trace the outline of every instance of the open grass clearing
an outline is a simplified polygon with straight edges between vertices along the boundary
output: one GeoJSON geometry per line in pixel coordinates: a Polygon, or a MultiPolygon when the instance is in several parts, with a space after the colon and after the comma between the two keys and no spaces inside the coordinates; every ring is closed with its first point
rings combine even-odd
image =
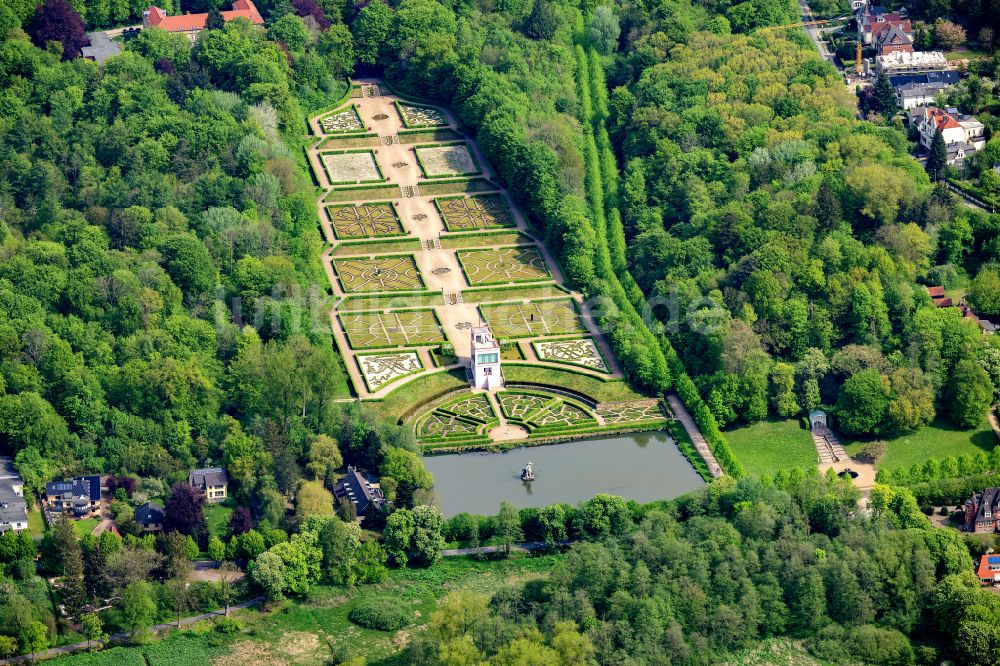
{"type": "MultiPolygon", "coordinates": [[[[311,591],[308,599],[288,600],[266,614],[255,610],[236,611],[232,615],[244,628],[232,636],[212,631],[218,620],[204,621],[178,632],[172,632],[150,645],[115,649],[115,662],[127,666],[131,664],[168,664],[158,655],[173,655],[179,664],[211,663],[215,666],[260,666],[333,663],[334,657],[363,658],[371,665],[404,664],[402,650],[411,635],[427,624],[440,599],[452,591],[465,590],[489,594],[506,585],[544,577],[560,559],[559,555],[538,557],[516,555],[509,560],[481,561],[465,558],[449,558],[428,569],[392,570],[386,583],[350,588],[320,586],[311,591]],[[350,622],[348,615],[351,609],[372,599],[387,596],[402,600],[412,611],[410,624],[395,632],[364,629],[350,622]]],[[[63,657],[51,662],[60,666],[86,666],[109,663],[95,655],[82,654],[63,657]]]]}
{"type": "Polygon", "coordinates": [[[767,474],[772,475],[780,469],[801,468],[807,469],[817,466],[817,457],[815,447],[809,432],[801,427],[798,419],[764,421],[727,431],[724,434],[737,458],[743,463],[749,473],[757,475],[767,474]]]}
{"type": "MultiPolygon", "coordinates": [[[[895,468],[903,466],[909,467],[918,462],[922,464],[929,458],[933,457],[939,459],[966,454],[975,455],[981,452],[988,453],[998,444],[998,439],[985,418],[978,427],[971,429],[960,429],[944,417],[939,417],[929,425],[915,432],[890,438],[881,438],[887,445],[886,454],[879,463],[879,467],[895,468]]],[[[848,454],[853,456],[858,453],[868,440],[857,440],[841,435],[841,440],[848,454]]]]}
{"type": "Polygon", "coordinates": [[[210,535],[223,539],[227,533],[230,517],[235,507],[235,501],[230,498],[221,502],[206,504],[204,512],[210,535]]]}

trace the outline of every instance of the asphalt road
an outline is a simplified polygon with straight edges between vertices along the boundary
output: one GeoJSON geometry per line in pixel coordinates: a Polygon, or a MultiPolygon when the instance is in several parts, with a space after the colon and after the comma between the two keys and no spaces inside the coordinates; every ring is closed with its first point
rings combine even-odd
{"type": "MultiPolygon", "coordinates": [[[[805,26],[805,30],[816,47],[821,56],[828,61],[833,62],[834,55],[827,51],[825,43],[822,39],[822,28],[818,26],[805,26]]],[[[816,20],[809,6],[805,0],[800,0],[799,5],[803,23],[816,20]]]]}

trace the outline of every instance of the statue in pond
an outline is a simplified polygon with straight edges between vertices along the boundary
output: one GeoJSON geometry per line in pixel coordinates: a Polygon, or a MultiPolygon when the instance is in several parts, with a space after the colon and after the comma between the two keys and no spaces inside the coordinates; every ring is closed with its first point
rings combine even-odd
{"type": "Polygon", "coordinates": [[[521,472],[521,481],[534,481],[535,477],[533,470],[531,460],[526,465],[521,472]]]}

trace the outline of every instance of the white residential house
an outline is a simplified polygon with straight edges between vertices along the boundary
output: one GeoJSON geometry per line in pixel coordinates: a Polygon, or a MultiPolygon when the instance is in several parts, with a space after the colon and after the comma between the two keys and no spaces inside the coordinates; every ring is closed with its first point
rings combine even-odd
{"type": "Polygon", "coordinates": [[[23,482],[13,465],[13,460],[9,457],[0,457],[0,533],[10,530],[20,531],[28,528],[27,517],[27,505],[23,495],[23,482]]]}
{"type": "Polygon", "coordinates": [[[986,141],[984,125],[972,116],[959,114],[956,109],[941,109],[937,107],[930,106],[911,109],[910,116],[919,131],[919,142],[923,148],[929,150],[933,141],[936,131],[940,129],[948,152],[948,164],[954,165],[982,148],[986,141]]]}
{"type": "Polygon", "coordinates": [[[474,326],[471,330],[472,380],[474,387],[490,390],[503,386],[500,358],[500,346],[487,326],[474,326]]]}
{"type": "Polygon", "coordinates": [[[918,107],[932,105],[936,95],[948,87],[946,84],[934,83],[908,83],[896,88],[897,98],[897,103],[904,111],[918,107]]]}

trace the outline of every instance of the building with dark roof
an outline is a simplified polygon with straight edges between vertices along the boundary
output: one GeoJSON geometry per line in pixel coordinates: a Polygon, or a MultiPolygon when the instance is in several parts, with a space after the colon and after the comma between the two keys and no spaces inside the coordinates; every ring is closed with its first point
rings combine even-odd
{"type": "Polygon", "coordinates": [[[14,467],[12,457],[0,457],[0,533],[10,530],[19,531],[27,528],[27,505],[23,495],[23,482],[14,467]]]}
{"type": "Polygon", "coordinates": [[[50,511],[76,518],[84,518],[94,516],[100,512],[101,492],[101,480],[99,475],[86,475],[67,480],[47,483],[45,488],[46,502],[50,511]]]}
{"type": "Polygon", "coordinates": [[[121,49],[119,45],[110,39],[107,33],[102,31],[86,33],[90,44],[81,48],[81,57],[98,63],[102,63],[108,59],[121,53],[121,49]]]}
{"type": "Polygon", "coordinates": [[[228,475],[225,469],[221,468],[207,468],[203,469],[192,470],[189,474],[189,483],[201,492],[208,502],[219,502],[225,500],[228,495],[228,475]]]}
{"type": "Polygon", "coordinates": [[[997,328],[995,324],[989,320],[978,316],[968,305],[962,304],[959,307],[961,313],[964,318],[969,319],[978,325],[984,335],[995,335],[997,328]]]}
{"type": "Polygon", "coordinates": [[[334,495],[338,501],[347,501],[354,504],[357,516],[364,516],[370,508],[381,509],[385,503],[385,499],[380,488],[375,486],[354,467],[349,466],[347,474],[339,480],[334,489],[334,495]]]}
{"type": "MultiPolygon", "coordinates": [[[[896,52],[913,52],[913,48],[912,31],[907,31],[904,25],[898,24],[887,24],[879,29],[874,35],[873,39],[877,55],[885,55],[896,52]]],[[[910,21],[906,21],[907,26],[910,21]]]]}
{"type": "Polygon", "coordinates": [[[980,557],[979,562],[976,568],[976,575],[982,585],[995,585],[1000,584],[1000,555],[994,554],[985,554],[980,557]]]}
{"type": "Polygon", "coordinates": [[[1000,526],[1000,487],[985,488],[982,493],[973,493],[965,503],[965,531],[977,533],[989,533],[996,532],[1000,526]]]}
{"type": "Polygon", "coordinates": [[[143,532],[158,532],[162,530],[165,516],[163,507],[158,504],[151,502],[146,502],[135,509],[134,514],[134,520],[139,525],[143,532]]]}

